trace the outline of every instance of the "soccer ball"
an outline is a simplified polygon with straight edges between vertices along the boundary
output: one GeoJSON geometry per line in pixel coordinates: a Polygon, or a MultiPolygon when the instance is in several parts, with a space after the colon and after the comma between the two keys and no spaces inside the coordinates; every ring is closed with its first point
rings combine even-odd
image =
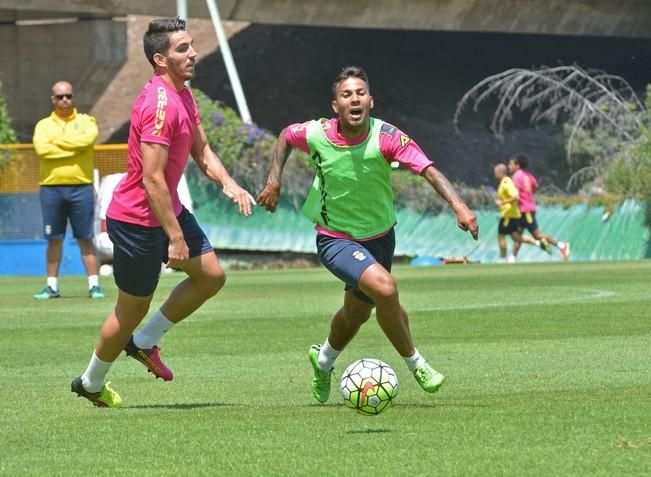
{"type": "Polygon", "coordinates": [[[398,395],[398,380],[395,371],[385,362],[375,359],[364,358],[354,362],[344,371],[340,383],[340,387],[345,404],[359,413],[366,415],[377,415],[389,408],[393,400],[398,395]]]}

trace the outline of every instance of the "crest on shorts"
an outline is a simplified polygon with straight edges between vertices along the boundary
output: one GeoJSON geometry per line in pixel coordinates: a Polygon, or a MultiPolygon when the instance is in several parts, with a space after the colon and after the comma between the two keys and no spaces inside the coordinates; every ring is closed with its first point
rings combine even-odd
{"type": "Polygon", "coordinates": [[[362,251],[357,250],[353,252],[352,255],[356,260],[361,261],[365,260],[366,258],[366,257],[362,251]]]}

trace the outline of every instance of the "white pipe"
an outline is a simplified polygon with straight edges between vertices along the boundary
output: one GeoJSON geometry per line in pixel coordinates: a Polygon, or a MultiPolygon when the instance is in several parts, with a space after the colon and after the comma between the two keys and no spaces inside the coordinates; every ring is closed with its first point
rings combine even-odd
{"type": "Polygon", "coordinates": [[[214,0],[206,0],[212,21],[216,32],[219,45],[234,94],[241,118],[244,123],[251,124],[252,120],[234,61],[232,55],[227,38],[225,34],[217,6],[214,0]]]}
{"type": "Polygon", "coordinates": [[[187,22],[188,17],[187,12],[187,0],[177,0],[176,5],[177,3],[177,16],[184,20],[187,22]]]}
{"type": "MultiPolygon", "coordinates": [[[[186,21],[186,31],[189,30],[189,24],[188,19],[187,0],[177,0],[176,5],[177,3],[177,17],[181,18],[181,19],[186,21]]],[[[189,88],[191,84],[190,80],[187,80],[183,83],[189,88]]]]}

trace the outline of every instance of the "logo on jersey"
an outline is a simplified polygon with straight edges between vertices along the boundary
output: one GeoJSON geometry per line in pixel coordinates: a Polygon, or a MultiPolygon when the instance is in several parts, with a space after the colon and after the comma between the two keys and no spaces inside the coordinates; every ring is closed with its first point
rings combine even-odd
{"type": "Polygon", "coordinates": [[[152,132],[152,136],[160,136],[164,123],[166,113],[165,109],[168,103],[167,93],[163,86],[159,86],[157,90],[157,106],[155,116],[155,120],[154,129],[152,132]]]}
{"type": "Polygon", "coordinates": [[[393,137],[396,133],[397,132],[397,128],[396,127],[392,125],[387,123],[383,123],[379,132],[387,134],[393,137]]]}
{"type": "Polygon", "coordinates": [[[410,138],[407,136],[403,134],[401,134],[400,137],[400,142],[402,147],[404,147],[410,142],[410,138]]]}
{"type": "Polygon", "coordinates": [[[354,258],[359,261],[362,261],[366,259],[366,257],[363,252],[362,252],[358,250],[352,253],[353,258],[354,258]]]}
{"type": "Polygon", "coordinates": [[[292,127],[291,130],[292,133],[295,134],[299,133],[306,130],[309,125],[309,122],[303,122],[305,123],[298,124],[292,127]]]}

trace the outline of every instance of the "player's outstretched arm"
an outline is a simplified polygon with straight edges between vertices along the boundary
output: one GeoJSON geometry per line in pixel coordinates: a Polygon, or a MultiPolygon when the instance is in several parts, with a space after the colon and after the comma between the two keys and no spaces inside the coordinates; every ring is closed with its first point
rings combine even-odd
{"type": "Polygon", "coordinates": [[[201,125],[198,125],[194,137],[194,142],[192,147],[191,154],[194,160],[203,173],[209,178],[222,186],[224,195],[238,205],[241,214],[247,216],[251,215],[252,211],[252,206],[256,203],[254,199],[245,189],[241,188],[233,178],[229,175],[218,156],[209,146],[206,135],[201,125]]]}
{"type": "Polygon", "coordinates": [[[474,239],[478,240],[479,231],[475,215],[457,193],[453,186],[445,176],[433,166],[428,166],[422,174],[423,176],[443,199],[447,201],[454,211],[457,218],[459,228],[465,231],[469,231],[474,239]]]}
{"type": "Polygon", "coordinates": [[[286,127],[280,133],[276,144],[272,153],[272,157],[271,166],[265,187],[259,195],[257,199],[258,204],[264,207],[270,212],[274,212],[277,206],[280,195],[281,183],[281,178],[284,167],[288,157],[291,152],[292,148],[286,141],[286,127]]]}

